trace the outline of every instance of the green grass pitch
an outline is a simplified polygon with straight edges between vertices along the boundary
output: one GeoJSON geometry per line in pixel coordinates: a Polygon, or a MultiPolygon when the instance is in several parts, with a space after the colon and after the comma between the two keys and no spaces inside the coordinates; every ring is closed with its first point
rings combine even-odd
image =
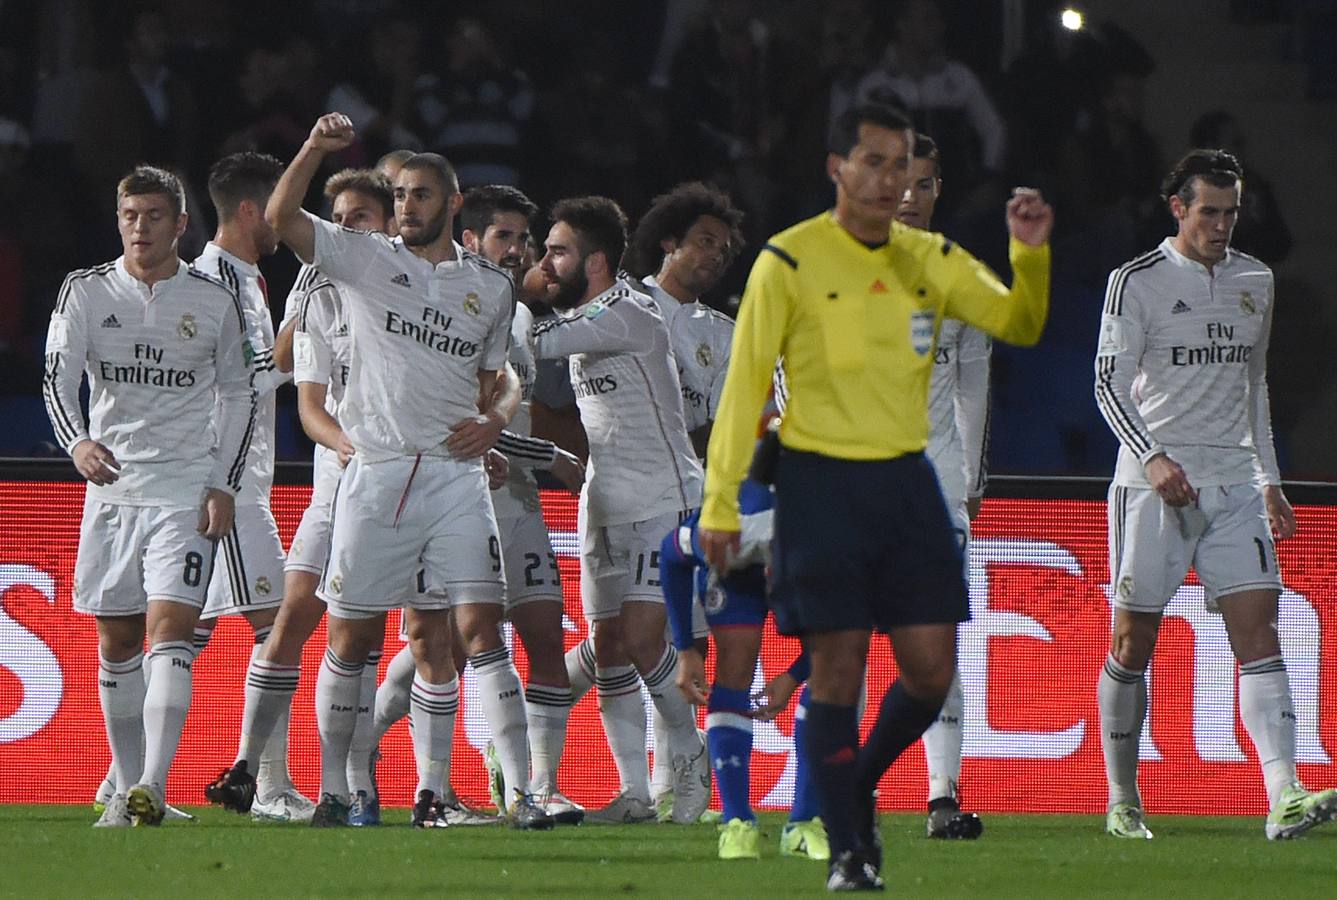
{"type": "MultiPolygon", "coordinates": [[[[200,822],[168,824],[158,829],[92,830],[95,817],[87,806],[0,806],[0,842],[6,869],[0,896],[83,898],[92,897],[169,896],[185,900],[212,897],[467,897],[552,896],[773,897],[823,894],[824,864],[778,857],[781,814],[763,815],[763,860],[722,863],[716,859],[714,826],[585,826],[531,834],[490,827],[415,831],[402,824],[370,829],[317,830],[302,826],[262,825],[213,808],[192,808],[200,822]]],[[[1153,841],[1133,843],[1105,837],[1102,818],[1091,816],[986,815],[984,836],[976,842],[933,841],[923,837],[923,816],[900,814],[881,817],[889,897],[988,897],[1252,898],[1332,896],[1337,868],[1337,824],[1321,828],[1296,841],[1266,842],[1260,818],[1152,816],[1153,841]]],[[[390,809],[385,816],[390,823],[406,823],[408,810],[390,809]]]]}

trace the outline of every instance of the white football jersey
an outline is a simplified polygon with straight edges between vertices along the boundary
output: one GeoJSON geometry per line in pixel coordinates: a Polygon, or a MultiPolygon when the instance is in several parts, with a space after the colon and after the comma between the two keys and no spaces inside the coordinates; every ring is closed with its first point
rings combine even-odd
{"type": "Polygon", "coordinates": [[[509,360],[519,379],[521,388],[521,402],[514,417],[499,438],[496,448],[507,456],[510,467],[506,484],[491,493],[497,520],[518,518],[540,510],[539,491],[533,469],[550,469],[556,453],[556,445],[549,441],[531,438],[530,406],[536,375],[536,364],[530,334],[533,324],[533,313],[521,302],[516,308],[512,326],[509,360]]]}
{"type": "Polygon", "coordinates": [[[671,342],[681,383],[685,422],[690,433],[713,421],[727,372],[735,321],[698,300],[691,303],[682,303],[661,288],[653,276],[647,276],[642,282],[658,304],[669,329],[671,342]]]}
{"type": "Polygon", "coordinates": [[[1123,486],[1148,488],[1143,464],[1161,451],[1182,466],[1191,485],[1198,487],[1246,483],[1281,484],[1272,438],[1266,374],[1266,360],[1274,298],[1273,274],[1265,264],[1233,249],[1210,271],[1179,253],[1168,238],[1156,249],[1114,270],[1109,278],[1096,360],[1096,398],[1100,411],[1121,443],[1114,481],[1123,486]]]}
{"type": "Polygon", "coordinates": [[[934,350],[935,358],[929,389],[929,439],[926,451],[938,474],[941,487],[950,507],[983,494],[987,475],[985,456],[987,449],[989,410],[989,375],[991,340],[985,333],[958,320],[946,318],[942,321],[934,350]]]}
{"type": "Polygon", "coordinates": [[[339,288],[351,337],[349,379],[339,418],[345,433],[363,459],[373,460],[420,453],[447,455],[443,444],[451,425],[478,414],[479,371],[500,371],[506,363],[514,299],[513,281],[502,269],[455,244],[455,258],[435,265],[413,254],[399,238],[347,229],[307,214],[315,227],[314,265],[339,288]]]}
{"type": "Polygon", "coordinates": [[[253,382],[257,399],[257,410],[240,502],[268,504],[274,471],[276,419],[276,388],[291,379],[291,374],[279,372],[273,358],[275,335],[267,294],[261,283],[259,267],[238,258],[210,240],[194,263],[196,269],[216,277],[237,292],[245,315],[248,340],[252,352],[253,382]]]}
{"type": "Polygon", "coordinates": [[[351,336],[338,289],[330,280],[320,279],[305,290],[299,307],[293,342],[294,364],[294,380],[298,383],[318,383],[326,386],[325,410],[337,420],[346,391],[351,363],[351,336]]]}
{"type": "Polygon", "coordinates": [[[285,300],[284,311],[279,327],[280,331],[299,314],[301,305],[302,299],[307,290],[319,281],[324,280],[316,267],[308,263],[302,263],[293,285],[285,300]]]}
{"type": "Polygon", "coordinates": [[[48,329],[43,397],[58,441],[68,453],[82,440],[91,439],[107,446],[121,466],[119,480],[107,486],[87,485],[88,496],[103,503],[144,506],[197,506],[207,487],[239,493],[247,476],[246,463],[255,411],[243,311],[234,290],[180,261],[177,274],[150,287],[128,273],[123,258],[93,268],[75,271],[65,279],[48,329]],[[79,402],[79,385],[86,372],[89,383],[89,416],[86,424],[79,402]]]}
{"type": "Polygon", "coordinates": [[[692,448],[683,417],[681,389],[671,349],[668,328],[654,300],[621,279],[607,291],[559,317],[534,326],[534,348],[537,358],[570,356],[570,376],[591,451],[581,500],[589,526],[598,526],[638,522],[660,515],[699,507],[704,476],[692,448]]]}

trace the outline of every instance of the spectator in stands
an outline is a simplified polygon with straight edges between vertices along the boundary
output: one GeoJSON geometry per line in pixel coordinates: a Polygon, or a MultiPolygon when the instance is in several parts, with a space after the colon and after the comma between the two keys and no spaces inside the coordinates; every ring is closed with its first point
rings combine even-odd
{"type": "Polygon", "coordinates": [[[368,157],[367,164],[393,149],[424,147],[422,140],[405,125],[414,113],[415,85],[421,66],[421,29],[406,18],[396,17],[377,23],[372,30],[369,43],[364,35],[349,36],[346,40],[349,54],[362,57],[369,48],[370,64],[347,68],[348,77],[334,85],[324,103],[324,110],[340,110],[350,117],[368,157]]]}
{"type": "MultiPolygon", "coordinates": [[[[978,77],[964,64],[949,57],[944,43],[945,24],[937,4],[931,0],[903,0],[894,16],[895,38],[885,51],[881,65],[865,76],[857,88],[857,102],[875,101],[906,111],[920,131],[932,135],[942,150],[943,158],[954,162],[949,176],[954,186],[953,196],[964,198],[1004,167],[1006,136],[1004,124],[978,77]]],[[[972,206],[981,201],[977,196],[965,202],[972,206]]],[[[951,208],[940,211],[951,218],[951,208]]],[[[989,206],[996,206],[996,199],[988,199],[989,206]]]]}
{"type": "Polygon", "coordinates": [[[419,76],[415,106],[417,131],[427,145],[450,159],[458,175],[462,189],[489,183],[514,185],[520,180],[523,136],[534,112],[534,93],[526,73],[512,64],[497,39],[480,18],[464,15],[456,20],[444,37],[444,54],[434,54],[442,60],[437,69],[419,76]]]}
{"type": "Polygon", "coordinates": [[[1244,165],[1243,188],[1240,199],[1241,207],[1232,239],[1232,246],[1272,266],[1286,258],[1293,244],[1293,236],[1284,219],[1275,197],[1271,183],[1248,162],[1248,142],[1237,120],[1228,112],[1219,109],[1205,113],[1194,122],[1189,135],[1190,147],[1224,149],[1233,154],[1244,165]]]}

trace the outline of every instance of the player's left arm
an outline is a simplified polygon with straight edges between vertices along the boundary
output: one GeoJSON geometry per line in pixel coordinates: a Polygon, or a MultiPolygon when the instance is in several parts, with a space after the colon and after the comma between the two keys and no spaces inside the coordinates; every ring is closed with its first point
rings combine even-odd
{"type": "Polygon", "coordinates": [[[1005,342],[1021,346],[1034,346],[1041,337],[1048,314],[1050,290],[1050,254],[1049,241],[1053,225],[1053,211],[1037,190],[1017,187],[1007,206],[1007,222],[1010,235],[1009,255],[1013,273],[1012,287],[1008,289],[984,264],[950,241],[943,244],[940,254],[929,256],[929,275],[946,297],[944,315],[966,322],[1005,342]]]}
{"type": "Polygon", "coordinates": [[[218,540],[231,529],[235,510],[235,496],[240,491],[255,420],[257,395],[252,385],[252,370],[246,363],[243,346],[246,339],[238,303],[230,302],[225,310],[215,354],[216,378],[215,425],[218,447],[213,470],[206,484],[206,494],[201,509],[199,530],[207,539],[218,540]]]}
{"type": "Polygon", "coordinates": [[[1255,450],[1255,472],[1257,480],[1261,485],[1270,528],[1277,539],[1284,540],[1294,535],[1297,527],[1294,512],[1281,487],[1281,478],[1273,441],[1270,411],[1270,400],[1266,374],[1267,357],[1275,298],[1275,287],[1269,284],[1269,300],[1258,339],[1253,349],[1248,366],[1249,382],[1249,418],[1255,450]]]}
{"type": "Polygon", "coordinates": [[[276,336],[272,356],[275,368],[279,372],[291,377],[294,365],[293,352],[293,342],[297,322],[296,317],[290,317],[282,324],[280,330],[276,336]]]}
{"type": "MultiPolygon", "coordinates": [[[[519,405],[519,379],[507,360],[513,304],[508,303],[500,307],[480,350],[481,362],[478,372],[479,390],[478,408],[480,412],[452,425],[450,434],[445,441],[448,450],[455,459],[469,459],[482,456],[494,447],[502,431],[510,421],[519,405]],[[514,391],[499,384],[504,372],[509,372],[508,379],[513,382],[514,391]]],[[[510,296],[508,287],[507,301],[510,296]]]]}
{"type": "Polygon", "coordinates": [[[989,433],[991,340],[984,333],[970,326],[961,329],[957,355],[957,388],[954,399],[954,416],[962,441],[967,482],[967,500],[972,520],[977,514],[987,481],[987,454],[989,433]]]}

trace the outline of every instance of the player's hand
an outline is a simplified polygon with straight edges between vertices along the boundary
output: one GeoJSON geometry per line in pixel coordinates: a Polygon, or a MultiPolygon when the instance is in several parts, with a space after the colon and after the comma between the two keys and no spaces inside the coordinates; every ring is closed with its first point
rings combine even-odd
{"type": "Polygon", "coordinates": [[[1284,494],[1280,486],[1268,485],[1263,488],[1263,497],[1270,529],[1277,540],[1284,540],[1293,536],[1297,530],[1297,525],[1295,515],[1290,503],[1284,494]]]}
{"type": "Polygon", "coordinates": [[[1163,453],[1155,456],[1144,465],[1146,477],[1153,488],[1167,504],[1173,507],[1184,507],[1197,500],[1198,492],[1192,487],[1180,465],[1163,453]]]}
{"type": "Polygon", "coordinates": [[[719,572],[729,572],[733,561],[740,553],[740,531],[720,531],[708,529],[698,529],[698,539],[709,566],[719,572]]]}
{"type": "Polygon", "coordinates": [[[752,696],[755,707],[751,717],[761,721],[770,721],[786,708],[799,684],[786,670],[778,675],[765,685],[762,691],[752,696]]]}
{"type": "Polygon", "coordinates": [[[708,690],[706,683],[705,663],[700,653],[694,647],[679,651],[679,660],[676,679],[676,684],[690,703],[700,706],[708,705],[708,690]]]}
{"type": "Polygon", "coordinates": [[[551,474],[559,480],[567,490],[574,494],[579,494],[585,479],[585,467],[578,457],[558,447],[556,457],[550,470],[551,474]]]}
{"type": "Polygon", "coordinates": [[[92,484],[101,486],[111,484],[118,480],[121,467],[110,449],[98,442],[87,439],[77,444],[71,451],[72,460],[79,474],[92,484]]]}
{"type": "Polygon", "coordinates": [[[335,112],[321,116],[314,125],[306,142],[309,147],[327,153],[337,152],[350,146],[354,141],[356,136],[351,118],[343,114],[335,112]]]}
{"type": "Polygon", "coordinates": [[[479,414],[456,423],[450,427],[452,434],[446,439],[445,444],[452,457],[459,460],[478,458],[494,447],[505,424],[501,419],[490,414],[479,414]]]}
{"type": "Polygon", "coordinates": [[[488,450],[484,458],[484,466],[488,478],[490,490],[496,490],[503,486],[508,478],[510,466],[506,457],[498,450],[488,450]]]}
{"type": "Polygon", "coordinates": [[[1006,208],[1006,219],[1009,233],[1022,242],[1031,246],[1041,246],[1048,243],[1054,223],[1054,212],[1038,190],[1031,188],[1015,187],[1006,208]]]}
{"type": "Polygon", "coordinates": [[[199,522],[197,530],[205,537],[213,541],[221,539],[233,526],[235,514],[235,497],[229,492],[213,488],[208,488],[200,510],[199,522]]]}
{"type": "Polygon", "coordinates": [[[344,432],[340,430],[333,447],[340,467],[345,468],[356,452],[355,448],[351,443],[344,432]]]}
{"type": "Polygon", "coordinates": [[[970,521],[974,522],[980,512],[982,504],[982,497],[972,497],[967,499],[966,504],[968,517],[970,521]]]}

